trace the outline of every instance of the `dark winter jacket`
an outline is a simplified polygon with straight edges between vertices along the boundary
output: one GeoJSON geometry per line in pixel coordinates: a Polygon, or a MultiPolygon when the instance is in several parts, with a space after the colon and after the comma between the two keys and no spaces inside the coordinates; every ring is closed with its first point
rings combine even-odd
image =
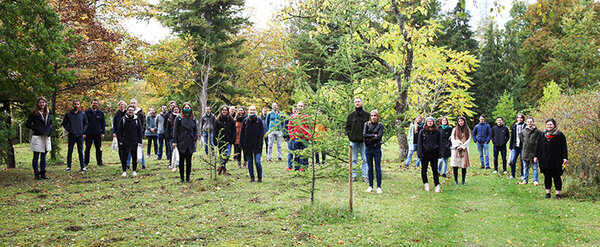
{"type": "Polygon", "coordinates": [[[424,124],[424,122],[422,122],[412,127],[415,128],[417,128],[417,130],[415,133],[413,128],[413,143],[413,144],[417,144],[418,142],[418,137],[420,132],[423,128],[424,124]]]}
{"type": "Polygon", "coordinates": [[[220,147],[229,144],[234,144],[236,139],[236,130],[235,121],[232,117],[228,116],[222,116],[217,118],[215,130],[215,139],[220,147]]]}
{"type": "Polygon", "coordinates": [[[245,152],[254,154],[261,153],[264,141],[263,142],[265,132],[263,123],[258,117],[252,118],[248,117],[243,121],[241,129],[240,137],[240,141],[239,145],[245,152]]]}
{"type": "Polygon", "coordinates": [[[418,156],[421,160],[424,157],[439,159],[441,156],[440,148],[442,145],[442,141],[440,132],[436,129],[429,131],[423,130],[419,132],[417,147],[418,156]]]}
{"type": "Polygon", "coordinates": [[[450,158],[451,156],[451,150],[452,144],[450,139],[452,132],[453,128],[449,127],[445,129],[441,126],[437,128],[440,133],[441,139],[440,154],[440,158],[450,158]]]}
{"type": "Polygon", "coordinates": [[[366,146],[372,148],[374,147],[377,148],[381,147],[382,142],[381,144],[382,137],[384,133],[384,125],[381,123],[374,123],[366,122],[364,125],[363,131],[364,141],[366,146]]]}
{"type": "Polygon", "coordinates": [[[113,127],[112,133],[116,134],[117,132],[118,126],[121,122],[122,118],[126,113],[123,111],[119,110],[117,110],[114,117],[113,118],[113,122],[112,129],[113,127]]]}
{"type": "Polygon", "coordinates": [[[506,148],[506,144],[507,144],[510,138],[510,135],[509,130],[506,126],[502,125],[501,126],[495,125],[493,126],[491,130],[491,139],[495,147],[502,147],[506,148]]]}
{"type": "Polygon", "coordinates": [[[50,136],[50,135],[52,131],[53,124],[52,123],[52,117],[49,113],[45,119],[43,117],[39,112],[34,113],[33,111],[29,116],[25,124],[26,127],[32,130],[33,134],[33,135],[44,136],[50,136]]]}
{"type": "Polygon", "coordinates": [[[475,126],[473,130],[472,135],[474,142],[479,143],[489,143],[489,142],[491,138],[491,129],[490,125],[486,122],[482,123],[484,124],[479,123],[475,126]]]}
{"type": "Polygon", "coordinates": [[[173,143],[177,143],[177,147],[180,153],[190,152],[193,153],[196,151],[196,145],[198,138],[198,129],[196,117],[192,119],[180,116],[175,119],[173,130],[173,143]]]}
{"type": "Polygon", "coordinates": [[[175,119],[178,117],[174,114],[176,113],[170,113],[169,116],[166,121],[167,125],[165,132],[165,139],[171,142],[174,140],[173,129],[174,129],[174,125],[175,119]],[[171,118],[174,118],[173,121],[170,121],[171,118]]]}
{"type": "Polygon", "coordinates": [[[556,137],[549,139],[545,136],[545,132],[542,132],[538,135],[535,156],[539,161],[539,166],[542,172],[545,172],[545,170],[562,170],[563,159],[568,159],[568,155],[566,139],[563,133],[559,131],[556,136],[556,137]]]}
{"type": "MultiPolygon", "coordinates": [[[[510,140],[509,149],[513,149],[516,147],[522,147],[522,145],[521,142],[519,146],[516,145],[517,139],[519,136],[517,132],[517,127],[518,123],[516,123],[512,125],[511,130],[511,135],[510,140]]],[[[524,130],[526,126],[524,122],[522,123],[521,123],[523,130],[524,130]]]]}
{"type": "Polygon", "coordinates": [[[73,110],[70,110],[70,111],[66,113],[63,120],[62,125],[69,134],[70,136],[79,137],[84,136],[82,135],[86,133],[87,125],[88,125],[87,118],[85,113],[81,111],[76,112],[75,114],[73,110]]]}
{"type": "Polygon", "coordinates": [[[137,108],[134,112],[135,116],[136,114],[138,118],[142,125],[142,130],[145,130],[146,128],[146,116],[143,110],[139,107],[137,107],[137,108]]]}
{"type": "Polygon", "coordinates": [[[143,129],[141,123],[136,115],[131,116],[133,117],[125,116],[123,117],[118,125],[117,132],[117,139],[119,143],[119,148],[125,150],[137,150],[138,145],[142,143],[142,133],[143,129]]]}
{"type": "Polygon", "coordinates": [[[535,125],[533,129],[525,128],[521,133],[520,137],[519,137],[523,144],[522,145],[523,149],[522,150],[522,159],[526,161],[532,161],[535,156],[536,147],[537,141],[537,139],[541,132],[535,125]]]}
{"type": "Polygon", "coordinates": [[[369,122],[370,114],[365,111],[361,107],[352,112],[348,115],[347,120],[345,127],[345,132],[351,142],[362,143],[364,139],[362,133],[363,135],[363,131],[364,125],[368,120],[369,122]]]}
{"type": "Polygon", "coordinates": [[[88,109],[85,113],[87,118],[88,126],[86,130],[86,134],[105,134],[105,117],[104,113],[100,110],[98,109],[95,111],[91,110],[93,109],[88,109]]]}
{"type": "Polygon", "coordinates": [[[215,125],[216,119],[214,115],[215,114],[210,113],[209,114],[205,114],[201,117],[201,121],[200,124],[201,128],[200,128],[202,132],[214,132],[215,130],[215,125]]]}
{"type": "Polygon", "coordinates": [[[283,137],[286,142],[290,140],[290,137],[288,131],[289,119],[285,119],[287,120],[284,120],[283,137]]]}

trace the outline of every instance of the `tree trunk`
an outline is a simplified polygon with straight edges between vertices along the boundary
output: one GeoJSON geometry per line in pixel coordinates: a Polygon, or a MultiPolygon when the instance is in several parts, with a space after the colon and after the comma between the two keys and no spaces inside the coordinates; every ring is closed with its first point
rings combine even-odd
{"type": "MultiPolygon", "coordinates": [[[[57,92],[54,92],[51,98],[51,104],[50,113],[52,117],[56,118],[56,108],[57,92]]],[[[58,160],[57,159],[57,151],[59,151],[55,148],[53,146],[50,152],[50,159],[54,161],[58,160]]],[[[53,131],[51,135],[51,139],[54,141],[51,143],[59,143],[58,135],[57,131],[53,131]]],[[[53,126],[57,126],[58,123],[53,122],[53,126]]]]}
{"type": "MultiPolygon", "coordinates": [[[[7,141],[9,151],[8,149],[6,160],[7,164],[7,168],[12,169],[12,168],[16,168],[16,165],[14,149],[13,144],[14,146],[14,137],[9,137],[7,141]]],[[[10,129],[12,125],[12,116],[10,107],[11,103],[11,101],[7,100],[3,100],[2,103],[2,107],[0,108],[0,112],[4,111],[7,114],[8,118],[7,118],[5,123],[10,133],[10,129]]]]}

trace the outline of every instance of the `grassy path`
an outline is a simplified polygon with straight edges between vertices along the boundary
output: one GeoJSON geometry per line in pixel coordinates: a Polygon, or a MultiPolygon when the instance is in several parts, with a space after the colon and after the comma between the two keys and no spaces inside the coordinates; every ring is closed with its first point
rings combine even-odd
{"type": "MultiPolygon", "coordinates": [[[[172,245],[187,244],[217,246],[224,245],[277,246],[300,245],[318,246],[337,245],[362,246],[367,245],[504,246],[508,245],[527,246],[600,246],[600,202],[580,202],[567,198],[563,200],[545,199],[542,186],[516,185],[517,180],[507,180],[504,176],[470,167],[466,186],[455,186],[451,180],[443,180],[441,194],[422,190],[420,171],[415,168],[403,169],[398,162],[384,162],[383,194],[365,193],[366,185],[361,182],[354,184],[354,213],[347,211],[347,186],[346,179],[317,181],[317,202],[311,207],[303,180],[284,170],[286,166],[283,162],[263,163],[264,183],[249,183],[246,170],[237,168],[230,161],[230,176],[225,177],[217,187],[208,182],[208,172],[196,162],[191,184],[179,184],[178,174],[168,171],[166,162],[147,157],[148,169],[141,171],[137,178],[121,178],[117,156],[110,148],[110,143],[104,143],[106,167],[96,167],[93,157],[89,171],[84,174],[77,172],[66,173],[63,166],[49,166],[50,180],[34,181],[30,165],[31,155],[26,145],[17,146],[17,157],[20,162],[17,169],[0,171],[0,245],[32,245],[36,244],[100,246],[107,245],[172,245]]],[[[388,147],[383,160],[393,160],[394,152],[388,147]]],[[[470,152],[474,162],[476,150],[470,152]]]]}

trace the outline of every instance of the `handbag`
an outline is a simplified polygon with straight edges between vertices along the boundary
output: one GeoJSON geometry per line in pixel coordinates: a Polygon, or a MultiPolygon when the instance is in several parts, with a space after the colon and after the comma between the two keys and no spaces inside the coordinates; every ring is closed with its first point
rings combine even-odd
{"type": "Polygon", "coordinates": [[[141,163],[143,160],[143,151],[141,146],[140,144],[137,148],[137,163],[141,163]]]}
{"type": "Polygon", "coordinates": [[[180,160],[178,149],[176,146],[172,151],[171,166],[174,167],[178,167],[179,165],[179,158],[180,160]]]}
{"type": "Polygon", "coordinates": [[[115,150],[119,149],[118,148],[118,141],[116,137],[113,137],[112,145],[112,149],[115,150]]]}

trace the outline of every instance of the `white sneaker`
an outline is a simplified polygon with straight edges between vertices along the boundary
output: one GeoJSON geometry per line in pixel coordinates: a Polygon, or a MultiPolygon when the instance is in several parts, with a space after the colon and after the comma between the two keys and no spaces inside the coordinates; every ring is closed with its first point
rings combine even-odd
{"type": "Polygon", "coordinates": [[[519,184],[524,185],[528,183],[528,182],[524,180],[519,184]]]}
{"type": "Polygon", "coordinates": [[[172,168],[172,172],[176,172],[178,169],[179,168],[176,167],[172,168]]]}
{"type": "Polygon", "coordinates": [[[382,188],[378,187],[377,189],[377,193],[380,194],[382,193],[382,188]]]}
{"type": "Polygon", "coordinates": [[[372,192],[373,191],[373,187],[367,187],[369,188],[365,191],[368,193],[372,192]]]}
{"type": "Polygon", "coordinates": [[[121,176],[124,177],[128,176],[127,175],[127,172],[125,172],[127,171],[123,172],[121,176]]]}
{"type": "Polygon", "coordinates": [[[515,177],[511,176],[507,179],[515,179],[513,178],[515,177]]]}
{"type": "Polygon", "coordinates": [[[132,173],[132,177],[133,175],[134,177],[138,175],[137,174],[136,171],[133,171],[132,173]]]}
{"type": "Polygon", "coordinates": [[[425,184],[424,185],[425,191],[430,191],[429,184],[427,183],[425,184]]]}
{"type": "Polygon", "coordinates": [[[538,186],[540,184],[536,181],[534,181],[533,184],[534,186],[538,186]]]}
{"type": "Polygon", "coordinates": [[[435,191],[436,193],[440,193],[441,192],[441,188],[440,185],[436,185],[438,186],[435,186],[435,191]]]}
{"type": "Polygon", "coordinates": [[[168,169],[172,169],[173,168],[171,164],[170,166],[169,164],[168,169]]]}
{"type": "Polygon", "coordinates": [[[507,174],[509,172],[505,171],[504,170],[503,174],[507,174]]]}
{"type": "Polygon", "coordinates": [[[493,171],[493,175],[494,174],[498,173],[498,171],[493,171]]]}

